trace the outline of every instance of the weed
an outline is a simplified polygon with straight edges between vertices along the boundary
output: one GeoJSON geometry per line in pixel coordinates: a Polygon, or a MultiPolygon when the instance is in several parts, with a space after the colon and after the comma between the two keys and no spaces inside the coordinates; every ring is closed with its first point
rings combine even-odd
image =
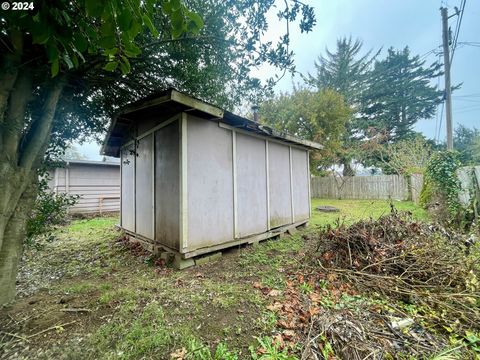
{"type": "Polygon", "coordinates": [[[184,358],[190,360],[238,360],[238,355],[234,352],[230,351],[227,346],[223,343],[218,344],[213,352],[209,347],[203,344],[194,338],[193,338],[188,341],[187,348],[187,352],[184,358]]]}
{"type": "Polygon", "coordinates": [[[101,326],[92,336],[90,340],[92,346],[89,348],[98,354],[102,354],[102,358],[128,359],[152,357],[161,357],[172,341],[171,335],[164,322],[164,314],[162,309],[158,303],[153,302],[146,305],[140,315],[135,319],[126,318],[122,317],[111,322],[101,326]]]}
{"type": "Polygon", "coordinates": [[[305,282],[304,281],[301,285],[300,283],[300,288],[299,286],[301,292],[308,295],[309,294],[313,292],[313,289],[311,285],[305,282]]]}
{"type": "Polygon", "coordinates": [[[256,336],[259,346],[258,352],[254,347],[250,346],[250,350],[251,356],[253,360],[296,360],[297,358],[289,354],[287,348],[281,349],[280,344],[269,337],[265,337],[261,338],[256,336]]]}

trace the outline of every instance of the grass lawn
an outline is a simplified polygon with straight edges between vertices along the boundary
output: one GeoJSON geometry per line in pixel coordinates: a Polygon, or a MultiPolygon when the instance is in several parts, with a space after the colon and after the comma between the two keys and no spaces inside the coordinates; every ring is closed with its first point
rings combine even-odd
{"type": "MultiPolygon", "coordinates": [[[[70,225],[57,229],[55,241],[43,243],[43,249],[26,249],[18,280],[19,297],[15,304],[0,311],[0,358],[73,359],[254,359],[258,346],[266,347],[271,356],[262,359],[292,359],[270,344],[276,332],[277,316],[268,306],[284,290],[291,269],[297,265],[305,243],[304,234],[315,230],[316,226],[335,222],[338,217],[349,223],[362,218],[377,217],[391,210],[388,201],[321,200],[313,199],[312,206],[330,205],[340,208],[340,213],[326,214],[312,210],[311,228],[279,240],[264,241],[257,246],[241,246],[224,251],[222,258],[215,263],[179,271],[157,266],[154,258],[144,253],[133,253],[118,239],[123,235],[114,228],[117,217],[108,217],[72,221],[70,225]],[[261,292],[256,284],[276,290],[267,294],[261,292]]],[[[423,220],[427,218],[425,212],[409,202],[394,202],[397,209],[411,211],[414,217],[423,220]]]]}
{"type": "Polygon", "coordinates": [[[413,218],[424,221],[428,220],[428,215],[426,211],[410,201],[384,200],[343,200],[321,199],[312,199],[312,217],[310,223],[312,225],[324,225],[328,223],[333,224],[339,220],[348,224],[350,224],[361,219],[376,218],[389,213],[391,210],[391,203],[399,211],[406,211],[412,213],[413,218]],[[314,209],[321,205],[335,206],[340,212],[329,213],[319,212],[314,209]]]}

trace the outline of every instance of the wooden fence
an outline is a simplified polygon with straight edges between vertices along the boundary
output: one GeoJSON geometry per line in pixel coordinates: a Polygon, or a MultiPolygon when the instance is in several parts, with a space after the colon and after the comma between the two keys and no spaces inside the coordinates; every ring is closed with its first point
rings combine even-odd
{"type": "Polygon", "coordinates": [[[362,176],[346,177],[313,177],[311,180],[311,193],[312,197],[320,198],[341,199],[382,199],[411,200],[418,202],[423,182],[423,176],[419,174],[414,174],[408,178],[403,176],[395,175],[362,176]]]}
{"type": "Polygon", "coordinates": [[[457,170],[457,176],[461,185],[461,189],[459,195],[459,200],[461,204],[465,206],[469,206],[472,200],[472,196],[477,196],[480,192],[480,166],[466,166],[468,167],[463,167],[457,170]]]}

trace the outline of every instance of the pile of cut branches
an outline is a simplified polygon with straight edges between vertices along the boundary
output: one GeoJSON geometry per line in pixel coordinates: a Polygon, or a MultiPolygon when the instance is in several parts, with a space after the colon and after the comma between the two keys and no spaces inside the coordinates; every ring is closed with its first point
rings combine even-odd
{"type": "Polygon", "coordinates": [[[364,291],[372,291],[397,300],[438,310],[436,316],[429,312],[429,324],[435,317],[435,324],[444,329],[448,328],[465,329],[480,328],[480,288],[478,280],[480,276],[479,257],[475,254],[470,254],[472,245],[470,241],[464,241],[460,235],[451,233],[439,226],[413,221],[407,213],[397,213],[393,208],[391,213],[376,220],[361,221],[349,227],[342,225],[336,228],[326,227],[318,233],[316,262],[323,270],[340,274],[353,285],[364,291]]]}

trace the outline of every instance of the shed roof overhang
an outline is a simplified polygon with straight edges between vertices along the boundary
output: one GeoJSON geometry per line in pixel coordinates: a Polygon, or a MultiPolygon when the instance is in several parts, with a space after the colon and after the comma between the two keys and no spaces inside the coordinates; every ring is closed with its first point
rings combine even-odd
{"type": "Polygon", "coordinates": [[[121,147],[125,140],[133,130],[133,125],[138,118],[160,112],[167,118],[182,112],[186,112],[205,119],[219,121],[235,128],[254,133],[258,135],[273,138],[285,142],[316,150],[323,147],[319,144],[311,141],[300,139],[285,133],[276,130],[264,125],[223,110],[215,106],[185,94],[174,89],[169,89],[160,93],[148,97],[128,105],[115,115],[112,120],[101,150],[101,154],[109,156],[119,157],[121,147]]]}

